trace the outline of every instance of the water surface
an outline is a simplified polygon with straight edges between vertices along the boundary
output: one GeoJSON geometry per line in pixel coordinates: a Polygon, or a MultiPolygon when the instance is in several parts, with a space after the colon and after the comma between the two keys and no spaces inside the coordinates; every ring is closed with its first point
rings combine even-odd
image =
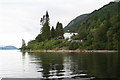
{"type": "Polygon", "coordinates": [[[17,50],[0,50],[0,77],[5,78],[42,78],[46,79],[47,78],[51,79],[56,78],[71,78],[75,79],[88,78],[119,78],[120,76],[120,53],[23,53],[17,50]]]}

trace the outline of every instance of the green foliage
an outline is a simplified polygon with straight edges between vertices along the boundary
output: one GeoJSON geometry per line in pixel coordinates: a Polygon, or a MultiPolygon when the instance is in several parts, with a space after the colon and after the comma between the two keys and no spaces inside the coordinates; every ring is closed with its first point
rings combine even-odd
{"type": "Polygon", "coordinates": [[[41,36],[43,40],[49,40],[51,36],[50,33],[51,35],[49,23],[47,22],[43,25],[42,29],[41,36]]]}
{"type": "Polygon", "coordinates": [[[73,42],[69,43],[69,46],[68,46],[70,50],[74,50],[78,49],[82,50],[87,49],[87,47],[85,43],[83,42],[73,42]]]}
{"type": "Polygon", "coordinates": [[[56,36],[56,32],[54,28],[55,27],[52,27],[51,32],[51,38],[55,38],[56,36]]]}
{"type": "Polygon", "coordinates": [[[60,49],[68,49],[69,42],[68,41],[58,40],[47,40],[43,42],[38,42],[34,40],[29,42],[27,47],[28,49],[39,50],[50,50],[55,49],[53,50],[60,49]]]}
{"type": "Polygon", "coordinates": [[[26,48],[26,44],[24,39],[22,39],[22,45],[20,49],[23,50],[27,49],[26,48]]]}
{"type": "Polygon", "coordinates": [[[70,50],[74,50],[79,48],[79,44],[76,42],[71,43],[69,44],[69,48],[70,50]]]}
{"type": "Polygon", "coordinates": [[[57,22],[56,29],[56,33],[57,35],[55,36],[59,37],[59,36],[63,37],[64,31],[62,24],[62,23],[57,22]]]}
{"type": "Polygon", "coordinates": [[[64,32],[63,28],[62,23],[60,23],[58,22],[56,27],[56,31],[53,26],[51,30],[50,31],[49,20],[49,15],[47,11],[45,16],[44,14],[42,19],[41,17],[41,19],[40,22],[43,27],[42,26],[40,34],[34,39],[38,42],[41,42],[46,40],[50,40],[52,38],[59,37],[63,37],[64,32]]]}
{"type": "Polygon", "coordinates": [[[81,26],[83,24],[89,21],[90,25],[90,27],[91,27],[95,26],[93,27],[98,26],[94,24],[96,24],[96,20],[99,19],[101,21],[102,21],[114,15],[118,15],[116,14],[120,13],[120,2],[118,3],[114,2],[110,2],[110,3],[97,10],[96,10],[89,14],[84,14],[79,16],[71,21],[64,29],[65,31],[69,30],[73,32],[77,32],[80,30],[78,30],[81,26]],[[92,20],[92,21],[89,20],[93,19],[92,20]]]}
{"type": "Polygon", "coordinates": [[[49,16],[48,11],[46,11],[46,15],[43,15],[43,16],[40,21],[40,22],[43,27],[46,22],[49,24],[49,16]]]}
{"type": "Polygon", "coordinates": [[[78,40],[79,38],[79,36],[74,34],[73,35],[72,37],[71,35],[71,39],[74,40],[78,40]]]}
{"type": "Polygon", "coordinates": [[[41,33],[34,39],[39,42],[43,41],[48,40],[51,38],[51,35],[49,23],[49,15],[47,11],[45,16],[44,14],[42,19],[41,17],[41,19],[40,22],[43,27],[42,26],[41,33]]]}
{"type": "Polygon", "coordinates": [[[84,40],[86,39],[87,34],[86,25],[85,27],[84,25],[80,27],[78,34],[79,39],[84,40]]]}
{"type": "Polygon", "coordinates": [[[115,50],[120,50],[120,25],[119,27],[120,23],[120,15],[117,9],[118,7],[118,3],[110,3],[110,4],[105,6],[97,11],[93,12],[89,18],[85,23],[81,25],[79,31],[78,35],[79,39],[83,39],[84,41],[84,43],[86,47],[82,46],[86,49],[93,49],[102,50],[100,49],[104,50],[102,49],[115,50]]]}
{"type": "Polygon", "coordinates": [[[42,34],[38,34],[38,36],[34,39],[38,42],[44,41],[43,40],[43,39],[41,35],[42,34]]]}
{"type": "Polygon", "coordinates": [[[84,14],[82,15],[81,15],[72,20],[67,26],[65,26],[64,30],[67,31],[69,30],[71,32],[78,32],[78,29],[82,23],[84,23],[88,18],[89,14],[84,14]]]}
{"type": "Polygon", "coordinates": [[[43,25],[42,29],[41,34],[37,34],[39,35],[34,39],[39,42],[47,40],[49,40],[51,37],[50,27],[47,22],[43,25]]]}
{"type": "MultiPolygon", "coordinates": [[[[85,17],[86,18],[82,20],[82,21],[78,19],[77,18],[72,21],[71,20],[71,24],[70,22],[67,29],[65,26],[65,29],[70,30],[70,29],[77,30],[78,28],[75,26],[77,26],[76,22],[82,23],[80,24],[79,25],[79,29],[78,34],[79,35],[73,36],[72,35],[72,39],[80,39],[81,41],[81,38],[84,42],[81,43],[81,49],[95,49],[99,50],[101,49],[116,50],[120,50],[120,25],[119,27],[120,23],[120,2],[110,2],[109,4],[104,6],[98,10],[96,10],[90,14],[85,17]]],[[[75,43],[71,43],[69,47],[71,49],[76,49],[76,45],[77,46],[75,43]]]]}
{"type": "Polygon", "coordinates": [[[36,46],[34,45],[38,45],[37,44],[36,40],[32,40],[28,42],[27,49],[36,49],[36,46]]]}

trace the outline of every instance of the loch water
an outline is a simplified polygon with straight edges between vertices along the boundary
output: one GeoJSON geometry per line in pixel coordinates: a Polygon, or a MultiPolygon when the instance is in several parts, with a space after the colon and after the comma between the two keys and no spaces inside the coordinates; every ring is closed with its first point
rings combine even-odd
{"type": "Polygon", "coordinates": [[[106,78],[113,79],[119,79],[120,77],[120,53],[27,53],[23,53],[18,50],[0,50],[0,78],[32,78],[51,79],[79,79],[89,79],[87,80],[94,79],[103,79],[101,78],[108,79],[106,78]]]}

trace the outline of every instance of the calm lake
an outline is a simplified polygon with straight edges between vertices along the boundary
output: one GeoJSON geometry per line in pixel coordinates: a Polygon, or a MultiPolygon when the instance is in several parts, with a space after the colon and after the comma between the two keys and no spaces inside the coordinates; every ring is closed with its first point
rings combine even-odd
{"type": "Polygon", "coordinates": [[[3,78],[41,78],[45,79],[47,78],[51,79],[56,78],[71,78],[75,79],[86,78],[112,78],[120,78],[120,53],[23,53],[18,50],[0,50],[0,77],[3,78]]]}

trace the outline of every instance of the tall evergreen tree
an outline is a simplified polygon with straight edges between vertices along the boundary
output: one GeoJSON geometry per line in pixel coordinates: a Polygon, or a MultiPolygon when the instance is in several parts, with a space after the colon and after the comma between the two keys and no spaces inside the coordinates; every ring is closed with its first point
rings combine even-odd
{"type": "Polygon", "coordinates": [[[55,27],[52,27],[51,32],[51,38],[55,38],[56,36],[56,32],[54,28],[55,27]]]}
{"type": "Polygon", "coordinates": [[[49,22],[49,16],[48,11],[46,11],[46,15],[43,15],[43,16],[40,21],[40,23],[43,27],[46,22],[50,23],[49,22]]]}
{"type": "Polygon", "coordinates": [[[46,22],[50,23],[49,22],[49,15],[47,10],[46,12],[46,22]]]}
{"type": "Polygon", "coordinates": [[[62,23],[57,22],[56,29],[56,36],[59,37],[59,36],[63,37],[64,31],[62,23]]]}
{"type": "Polygon", "coordinates": [[[34,39],[38,42],[44,41],[43,40],[41,34],[37,34],[39,35],[34,39]]]}
{"type": "Polygon", "coordinates": [[[43,40],[51,39],[50,38],[51,34],[50,36],[51,33],[50,32],[50,27],[48,22],[47,22],[43,25],[42,29],[41,36],[43,40]]]}
{"type": "Polygon", "coordinates": [[[21,49],[24,50],[26,49],[26,44],[24,39],[22,39],[22,44],[21,49]]]}
{"type": "Polygon", "coordinates": [[[38,41],[38,42],[50,39],[51,34],[50,30],[49,21],[49,16],[48,11],[46,11],[46,15],[43,15],[43,16],[40,21],[40,23],[43,27],[42,26],[40,34],[36,37],[36,41],[38,41]]]}

